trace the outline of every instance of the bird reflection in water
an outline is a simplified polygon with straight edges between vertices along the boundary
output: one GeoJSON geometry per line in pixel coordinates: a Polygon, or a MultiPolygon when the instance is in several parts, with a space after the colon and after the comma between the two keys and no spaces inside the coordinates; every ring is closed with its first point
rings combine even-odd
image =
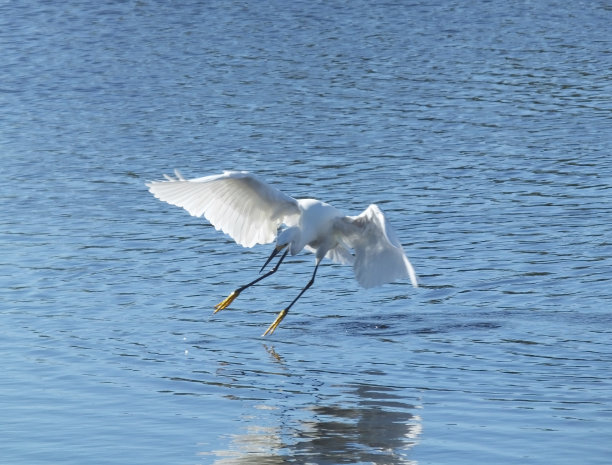
{"type": "Polygon", "coordinates": [[[414,464],[405,455],[417,442],[421,429],[420,417],[410,412],[417,406],[405,404],[398,393],[398,389],[368,384],[346,385],[346,394],[357,399],[356,405],[344,407],[339,405],[318,405],[311,407],[314,417],[313,421],[307,422],[301,435],[302,440],[293,447],[296,453],[307,458],[306,462],[314,462],[321,464],[345,463],[414,464]]]}
{"type": "MultiPolygon", "coordinates": [[[[257,405],[245,420],[245,433],[232,436],[231,450],[215,451],[217,458],[214,464],[252,464],[273,465],[287,463],[288,458],[292,463],[325,465],[358,463],[395,464],[413,465],[417,463],[409,459],[409,452],[418,442],[422,427],[420,417],[414,412],[421,407],[405,401],[401,388],[378,385],[370,382],[364,382],[328,387],[341,391],[319,396],[318,403],[297,407],[257,405]],[[331,403],[324,399],[334,399],[331,403]]],[[[283,361],[273,348],[264,347],[281,365],[283,361]]],[[[372,378],[365,373],[364,378],[372,378]]]]}

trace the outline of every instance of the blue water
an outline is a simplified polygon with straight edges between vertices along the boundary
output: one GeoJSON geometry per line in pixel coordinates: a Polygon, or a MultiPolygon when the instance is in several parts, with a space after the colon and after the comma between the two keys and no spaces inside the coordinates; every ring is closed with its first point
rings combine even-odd
{"type": "Polygon", "coordinates": [[[477,464],[608,464],[612,459],[612,160],[612,65],[611,8],[609,2],[367,2],[82,2],[3,2],[0,6],[0,203],[0,356],[0,462],[8,464],[477,464]],[[322,265],[316,281],[270,338],[259,336],[310,277],[315,260],[305,253],[287,260],[277,274],[241,295],[229,309],[212,316],[212,307],[236,287],[255,278],[271,247],[243,249],[203,221],[151,197],[144,183],[176,168],[193,177],[234,169],[252,170],[291,196],[320,198],[353,215],[375,202],[387,213],[423,284],[414,290],[406,280],[370,290],[359,289],[349,266],[322,265]]]}

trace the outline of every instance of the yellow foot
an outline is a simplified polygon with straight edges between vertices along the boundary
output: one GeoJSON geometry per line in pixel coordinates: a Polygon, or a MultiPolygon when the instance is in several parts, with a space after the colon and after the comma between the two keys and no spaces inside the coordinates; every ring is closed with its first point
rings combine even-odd
{"type": "Polygon", "coordinates": [[[240,293],[239,291],[233,291],[229,296],[215,306],[215,310],[213,314],[217,313],[217,312],[226,308],[231,304],[240,293]]]}
{"type": "Polygon", "coordinates": [[[283,309],[278,315],[276,319],[274,321],[263,334],[262,337],[273,333],[280,323],[288,313],[287,309],[283,309]]]}

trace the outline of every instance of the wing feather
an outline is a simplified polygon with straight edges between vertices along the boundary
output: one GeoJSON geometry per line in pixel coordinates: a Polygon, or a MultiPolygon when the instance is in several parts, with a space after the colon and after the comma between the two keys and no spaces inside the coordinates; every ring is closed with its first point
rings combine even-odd
{"type": "Polygon", "coordinates": [[[414,269],[406,256],[398,239],[382,212],[377,205],[372,204],[364,212],[357,216],[349,216],[338,219],[337,229],[343,241],[355,251],[355,259],[353,265],[356,278],[360,285],[367,288],[380,285],[400,279],[408,277],[414,287],[419,287],[414,269]]]}
{"type": "Polygon", "coordinates": [[[286,222],[293,223],[300,211],[296,200],[267,184],[251,173],[226,171],[222,174],[187,180],[176,171],[176,178],[164,175],[166,180],[146,183],[150,192],[157,198],[170,204],[184,208],[193,216],[199,217],[204,216],[217,229],[231,236],[236,242],[245,247],[274,242],[279,225],[286,222]]]}

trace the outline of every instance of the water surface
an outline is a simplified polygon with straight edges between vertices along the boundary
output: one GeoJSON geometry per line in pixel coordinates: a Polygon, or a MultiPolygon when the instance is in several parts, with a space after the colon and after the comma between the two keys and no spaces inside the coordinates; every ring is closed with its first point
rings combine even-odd
{"type": "Polygon", "coordinates": [[[611,240],[610,36],[611,9],[606,2],[562,3],[542,0],[530,2],[292,2],[197,2],[169,5],[146,2],[11,2],[0,5],[0,148],[3,161],[0,216],[1,412],[0,458],[3,463],[295,464],[609,463],[612,452],[611,240]],[[314,258],[306,253],[287,260],[277,274],[241,295],[229,309],[211,317],[213,306],[237,286],[253,279],[271,248],[242,249],[202,220],[152,198],[143,183],[177,167],[190,177],[234,169],[252,170],[291,196],[320,198],[353,215],[375,202],[387,213],[420,277],[421,289],[402,281],[371,290],[359,289],[349,267],[327,264],[319,269],[317,280],[271,337],[259,336],[311,276],[314,258]]]}

